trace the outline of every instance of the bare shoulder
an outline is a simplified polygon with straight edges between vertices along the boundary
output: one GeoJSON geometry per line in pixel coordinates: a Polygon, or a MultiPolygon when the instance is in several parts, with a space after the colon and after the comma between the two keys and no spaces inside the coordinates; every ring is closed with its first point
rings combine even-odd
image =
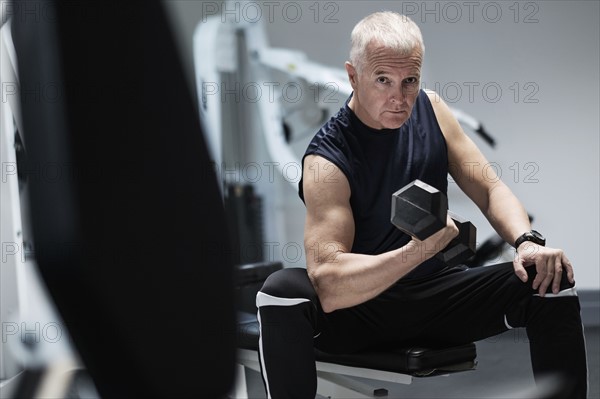
{"type": "Polygon", "coordinates": [[[456,141],[460,142],[466,138],[459,123],[450,108],[438,93],[432,90],[424,89],[425,92],[430,100],[433,110],[441,130],[446,140],[453,143],[456,141]]]}
{"type": "Polygon", "coordinates": [[[423,90],[427,95],[432,104],[435,103],[441,102],[442,100],[438,93],[433,90],[429,89],[423,89],[423,90]]]}
{"type": "Polygon", "coordinates": [[[427,95],[430,101],[438,122],[443,129],[442,124],[446,124],[451,121],[456,121],[450,109],[446,103],[438,93],[432,90],[428,89],[424,89],[424,91],[427,95]]]}
{"type": "Polygon", "coordinates": [[[493,183],[500,179],[490,175],[492,172],[484,169],[488,163],[484,155],[473,141],[466,135],[451,109],[445,102],[438,93],[430,90],[425,90],[430,99],[438,124],[446,141],[448,152],[448,161],[451,166],[449,173],[452,175],[453,179],[465,193],[481,207],[485,206],[485,193],[492,189],[493,183]]]}
{"type": "Polygon", "coordinates": [[[325,206],[336,203],[349,201],[350,195],[350,186],[346,177],[337,165],[330,161],[318,155],[309,155],[304,158],[303,177],[303,190],[306,204],[309,209],[314,204],[325,206]]]}

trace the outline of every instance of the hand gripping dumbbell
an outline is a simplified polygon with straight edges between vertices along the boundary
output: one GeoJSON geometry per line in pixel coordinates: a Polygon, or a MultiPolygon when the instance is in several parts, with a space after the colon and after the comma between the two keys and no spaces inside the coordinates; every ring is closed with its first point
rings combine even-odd
{"type": "Polygon", "coordinates": [[[448,211],[448,201],[446,195],[435,188],[417,179],[394,193],[392,197],[391,222],[399,229],[405,233],[420,240],[424,240],[446,226],[447,214],[451,217],[459,230],[458,235],[443,249],[434,256],[449,266],[455,266],[465,261],[475,254],[476,244],[476,227],[470,222],[452,212],[448,211]]]}

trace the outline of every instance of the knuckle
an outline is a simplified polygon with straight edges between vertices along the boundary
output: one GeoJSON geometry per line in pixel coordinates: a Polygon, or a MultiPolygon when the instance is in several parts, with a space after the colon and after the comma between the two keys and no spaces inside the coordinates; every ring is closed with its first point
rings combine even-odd
{"type": "Polygon", "coordinates": [[[552,277],[552,273],[548,272],[550,271],[545,271],[540,274],[541,279],[546,280],[547,280],[547,279],[552,277]]]}

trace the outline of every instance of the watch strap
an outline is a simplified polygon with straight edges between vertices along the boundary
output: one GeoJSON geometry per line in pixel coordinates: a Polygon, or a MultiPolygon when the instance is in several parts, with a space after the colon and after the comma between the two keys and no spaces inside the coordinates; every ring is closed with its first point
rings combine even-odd
{"type": "Polygon", "coordinates": [[[514,246],[516,248],[518,248],[522,243],[526,241],[530,241],[542,246],[545,246],[546,240],[543,238],[538,237],[538,235],[542,236],[539,233],[536,235],[533,230],[524,233],[516,239],[514,246]]]}

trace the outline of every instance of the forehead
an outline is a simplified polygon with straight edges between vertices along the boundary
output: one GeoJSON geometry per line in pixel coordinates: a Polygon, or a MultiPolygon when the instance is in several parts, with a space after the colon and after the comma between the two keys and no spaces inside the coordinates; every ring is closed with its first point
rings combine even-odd
{"type": "Polygon", "coordinates": [[[365,66],[365,70],[371,73],[375,73],[379,70],[397,70],[416,71],[420,70],[422,63],[422,52],[417,46],[410,53],[401,52],[391,48],[372,43],[367,48],[364,66],[365,66]]]}

